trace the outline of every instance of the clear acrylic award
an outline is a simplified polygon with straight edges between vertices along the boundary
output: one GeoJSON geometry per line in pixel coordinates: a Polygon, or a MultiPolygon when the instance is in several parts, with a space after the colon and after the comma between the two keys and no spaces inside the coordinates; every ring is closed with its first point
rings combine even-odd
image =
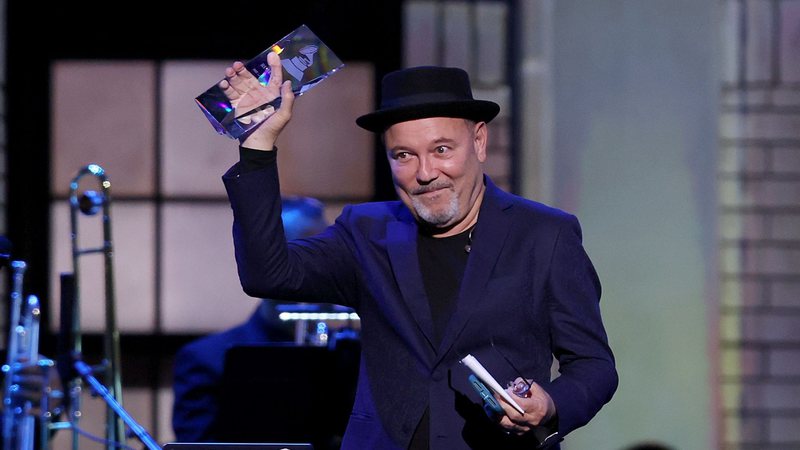
{"type": "MultiPolygon", "coordinates": [[[[306,26],[302,25],[246,63],[245,67],[256,77],[261,84],[266,86],[269,80],[270,72],[267,62],[267,56],[270,51],[279,54],[283,71],[283,80],[291,80],[294,95],[300,96],[331,75],[345,64],[306,26]]],[[[217,82],[194,100],[216,131],[233,139],[237,139],[258,125],[259,121],[253,121],[250,116],[258,112],[266,111],[270,108],[274,111],[280,107],[280,97],[262,105],[238,112],[217,82]]]]}

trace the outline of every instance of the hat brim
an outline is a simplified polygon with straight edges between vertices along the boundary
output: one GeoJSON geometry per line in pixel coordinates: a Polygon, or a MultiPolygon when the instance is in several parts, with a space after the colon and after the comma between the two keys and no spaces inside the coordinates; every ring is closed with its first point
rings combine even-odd
{"type": "Polygon", "coordinates": [[[463,118],[480,122],[490,122],[499,112],[499,105],[491,101],[479,100],[459,100],[461,101],[442,102],[410,105],[380,110],[356,118],[357,125],[369,131],[380,133],[396,123],[433,117],[463,118]]]}

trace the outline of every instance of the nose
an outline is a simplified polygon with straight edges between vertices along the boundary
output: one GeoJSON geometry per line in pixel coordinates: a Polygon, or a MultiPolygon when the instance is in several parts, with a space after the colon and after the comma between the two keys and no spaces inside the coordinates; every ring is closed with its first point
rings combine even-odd
{"type": "Polygon", "coordinates": [[[419,163],[416,174],[417,182],[422,185],[428,184],[435,180],[439,177],[440,173],[437,162],[431,158],[425,156],[419,157],[419,163]]]}

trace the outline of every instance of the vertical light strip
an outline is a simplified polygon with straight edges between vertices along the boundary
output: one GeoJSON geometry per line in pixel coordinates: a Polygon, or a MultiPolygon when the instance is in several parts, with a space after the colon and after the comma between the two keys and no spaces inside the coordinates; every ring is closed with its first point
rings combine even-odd
{"type": "Polygon", "coordinates": [[[442,49],[442,41],[439,36],[441,28],[440,7],[438,1],[407,1],[402,8],[403,20],[402,24],[403,36],[403,56],[402,60],[404,68],[421,65],[437,65],[441,59],[442,49]]]}
{"type": "Polygon", "coordinates": [[[518,79],[518,91],[511,97],[518,100],[518,107],[515,113],[516,121],[519,125],[515,142],[518,149],[511,179],[515,179],[521,195],[547,203],[554,203],[554,137],[555,115],[553,101],[552,73],[553,69],[553,40],[554,6],[551,0],[517,2],[519,6],[510,19],[517,22],[518,34],[514,36],[519,47],[517,53],[513,56],[516,66],[514,70],[518,79]]]}
{"type": "MultiPolygon", "coordinates": [[[[155,205],[154,218],[155,222],[154,231],[154,290],[155,294],[154,303],[154,326],[152,335],[158,339],[164,337],[161,326],[162,306],[162,292],[161,288],[162,268],[162,207],[163,203],[161,175],[162,160],[161,156],[162,150],[161,128],[162,120],[161,98],[162,90],[162,75],[163,63],[160,61],[155,63],[154,78],[154,125],[153,129],[154,137],[154,197],[155,205]]],[[[158,439],[158,423],[160,407],[159,386],[159,378],[162,368],[162,354],[151,354],[151,363],[155,366],[151,373],[150,384],[152,401],[150,405],[151,423],[149,428],[156,433],[154,437],[158,439]]]]}

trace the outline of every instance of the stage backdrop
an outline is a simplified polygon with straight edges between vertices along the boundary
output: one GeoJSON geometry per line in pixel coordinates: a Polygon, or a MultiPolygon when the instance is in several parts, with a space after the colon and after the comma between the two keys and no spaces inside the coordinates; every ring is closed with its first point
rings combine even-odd
{"type": "Polygon", "coordinates": [[[550,40],[552,137],[551,152],[542,169],[550,185],[544,190],[555,205],[577,214],[584,228],[585,245],[603,281],[602,311],[618,361],[621,385],[614,399],[589,426],[574,433],[566,440],[564,449],[619,449],[644,440],[663,442],[677,449],[710,449],[714,441],[713,375],[717,320],[709,305],[716,305],[715,173],[718,91],[716,2],[687,0],[667,2],[654,0],[632,2],[610,1],[553,1],[550,40]]]}

